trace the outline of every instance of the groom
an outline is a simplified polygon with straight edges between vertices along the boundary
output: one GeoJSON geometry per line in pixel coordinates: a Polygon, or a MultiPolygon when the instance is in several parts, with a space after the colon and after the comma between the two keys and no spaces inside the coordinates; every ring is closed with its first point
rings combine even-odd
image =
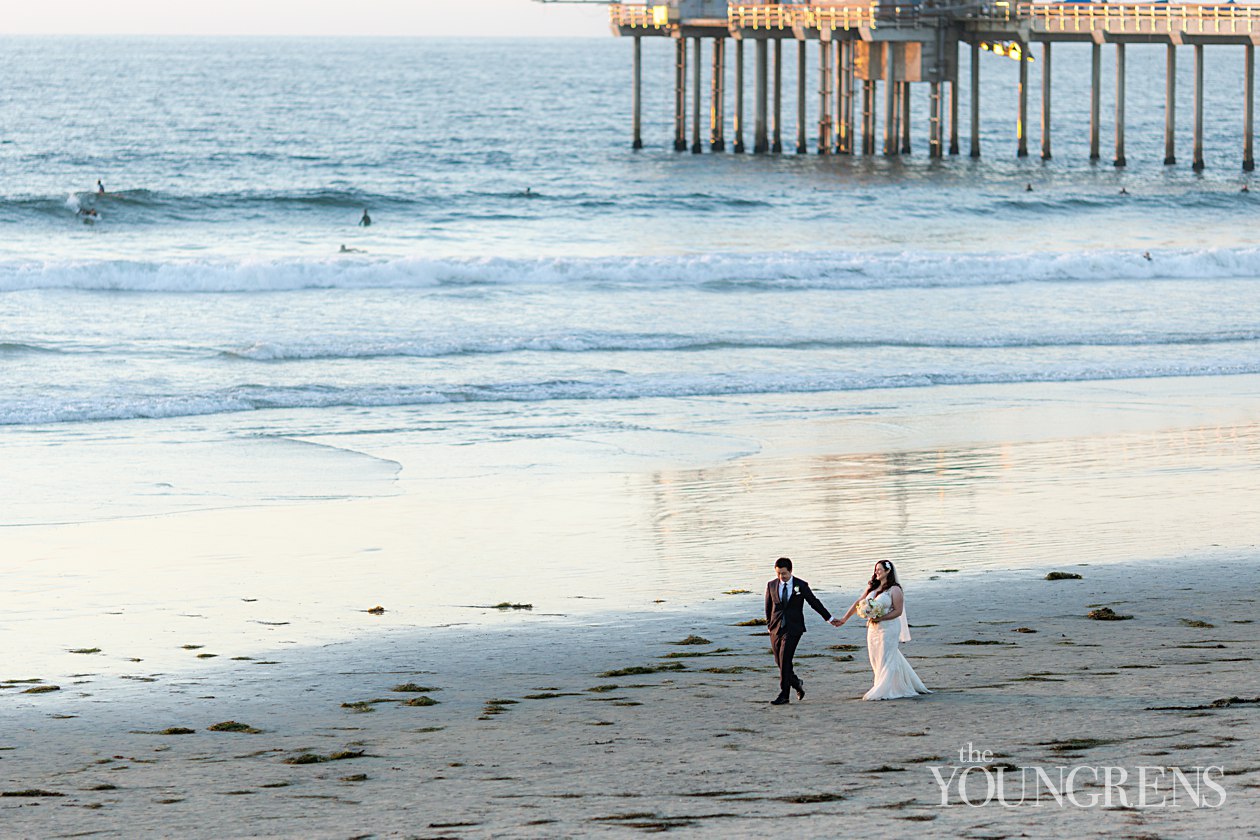
{"type": "Polygon", "coordinates": [[[775,562],[776,578],[767,583],[765,605],[767,626],[776,663],[780,670],[780,694],[771,702],[772,706],[789,704],[790,690],[795,689],[799,700],[804,698],[804,684],[793,672],[793,658],[802,634],[806,632],[803,610],[805,602],[834,626],[840,626],[839,618],[835,620],[813,593],[806,581],[793,577],[791,559],[782,556],[775,562]]]}

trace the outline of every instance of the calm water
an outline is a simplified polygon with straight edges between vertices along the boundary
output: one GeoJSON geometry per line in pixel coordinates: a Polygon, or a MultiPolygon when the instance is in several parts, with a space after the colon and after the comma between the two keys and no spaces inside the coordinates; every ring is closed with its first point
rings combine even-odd
{"type": "MultiPolygon", "coordinates": [[[[1241,48],[1208,49],[1208,171],[1189,171],[1190,61],[1182,61],[1182,166],[1162,166],[1162,48],[1130,49],[1128,169],[1087,163],[1086,48],[1056,49],[1055,160],[1014,158],[1015,61],[984,54],[984,160],[925,158],[926,90],[915,90],[916,151],[904,160],[675,154],[669,150],[671,45],[647,40],[645,151],[628,150],[629,41],[250,40],[33,38],[0,40],[0,425],[46,442],[109,431],[88,421],[216,415],[265,435],[264,408],[311,409],[312,428],[354,431],[382,407],[409,407],[408,423],[441,426],[455,404],[558,419],[570,401],[838,391],[890,387],[1260,372],[1260,248],[1253,241],[1260,191],[1241,193],[1241,48]],[[369,229],[355,225],[365,207],[376,221],[369,229]],[[89,225],[75,211],[88,207],[100,215],[89,225]]],[[[1104,148],[1110,143],[1110,91],[1104,100],[1104,148]]]]}

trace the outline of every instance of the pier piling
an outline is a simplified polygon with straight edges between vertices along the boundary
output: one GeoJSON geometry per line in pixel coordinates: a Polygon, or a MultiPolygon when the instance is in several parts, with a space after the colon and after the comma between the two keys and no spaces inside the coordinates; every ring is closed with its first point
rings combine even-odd
{"type": "Polygon", "coordinates": [[[1041,156],[1044,161],[1052,159],[1051,146],[1051,78],[1052,56],[1051,45],[1048,41],[1042,44],[1043,57],[1041,95],[1041,156]]]}
{"type": "Polygon", "coordinates": [[[725,150],[724,131],[725,71],[724,65],[725,47],[725,38],[714,38],[711,77],[710,142],[712,152],[721,152],[725,150]]]}
{"type": "Polygon", "coordinates": [[[889,43],[884,45],[885,67],[884,84],[885,114],[883,153],[886,157],[896,155],[898,139],[896,132],[896,84],[893,80],[895,67],[895,61],[893,53],[893,45],[889,43]]]}
{"type": "Polygon", "coordinates": [[[806,39],[799,39],[797,43],[797,133],[796,150],[797,154],[804,154],[808,152],[807,141],[806,90],[807,70],[806,39]]]}
{"type": "Polygon", "coordinates": [[[900,87],[900,124],[902,141],[900,150],[902,154],[911,154],[911,90],[909,82],[901,82],[900,87]]]}
{"type": "Polygon", "coordinates": [[[773,54],[773,83],[772,136],[771,151],[776,154],[782,152],[782,138],[781,134],[782,110],[782,39],[775,39],[773,54]]]}
{"type": "Polygon", "coordinates": [[[1194,171],[1200,171],[1204,169],[1203,145],[1203,44],[1194,44],[1194,119],[1193,158],[1192,167],[1194,171]]]}
{"type": "Polygon", "coordinates": [[[929,157],[935,159],[943,157],[942,133],[942,118],[943,108],[941,86],[940,82],[932,81],[930,88],[929,129],[929,157]]]}
{"type": "Polygon", "coordinates": [[[636,36],[633,40],[633,77],[632,100],[632,149],[643,149],[641,130],[641,100],[642,78],[642,58],[641,47],[642,38],[636,36]]]}
{"type": "Polygon", "coordinates": [[[691,152],[698,155],[702,151],[700,122],[701,124],[702,80],[702,38],[696,36],[693,40],[694,56],[692,86],[693,90],[692,103],[692,133],[691,152]]]}
{"type": "Polygon", "coordinates": [[[1028,76],[1029,52],[1027,43],[1016,43],[1020,51],[1019,62],[1018,102],[1017,137],[1017,157],[1023,158],[1028,156],[1027,136],[1028,86],[1028,76]]]}
{"type": "Polygon", "coordinates": [[[744,125],[744,91],[745,87],[744,74],[744,39],[736,39],[735,44],[735,78],[733,132],[733,152],[742,154],[745,150],[743,135],[744,125]]]}
{"type": "Polygon", "coordinates": [[[1114,167],[1126,167],[1126,161],[1124,144],[1125,138],[1125,85],[1126,75],[1125,58],[1125,44],[1117,42],[1116,47],[1115,136],[1115,152],[1114,167]]]}
{"type": "Polygon", "coordinates": [[[1170,43],[1166,49],[1165,131],[1165,152],[1164,165],[1172,165],[1176,163],[1175,153],[1176,71],[1176,45],[1170,43]]]}
{"type": "Polygon", "coordinates": [[[764,153],[768,151],[767,117],[767,41],[759,38],[756,42],[755,59],[755,96],[754,153],[764,153]]]}
{"type": "Polygon", "coordinates": [[[950,119],[950,137],[948,153],[952,156],[959,155],[959,105],[957,71],[957,50],[955,50],[954,74],[949,83],[950,119]]]}
{"type": "Polygon", "coordinates": [[[818,137],[817,150],[818,154],[828,154],[831,149],[831,130],[832,126],[831,105],[831,71],[830,60],[832,52],[830,41],[819,40],[819,98],[818,137]]]}
{"type": "Polygon", "coordinates": [[[971,89],[970,114],[971,120],[970,157],[975,158],[981,157],[980,138],[980,79],[979,56],[980,51],[978,42],[971,42],[971,89]]]}
{"type": "Polygon", "coordinates": [[[875,82],[871,80],[864,80],[862,84],[862,110],[863,154],[869,156],[875,154],[876,142],[876,136],[874,116],[875,90],[875,82]]]}
{"type": "Polygon", "coordinates": [[[1090,151],[1089,160],[1094,161],[1100,160],[1100,122],[1101,100],[1101,44],[1095,42],[1091,49],[1091,89],[1090,112],[1090,151]]]}
{"type": "Polygon", "coordinates": [[[675,43],[675,134],[674,147],[675,151],[683,151],[687,150],[686,131],[686,75],[687,53],[685,39],[679,37],[675,43]]]}
{"type": "Polygon", "coordinates": [[[832,61],[832,83],[834,98],[833,125],[832,129],[833,151],[837,154],[845,154],[845,109],[846,105],[845,70],[845,41],[834,41],[834,55],[832,61]]]}
{"type": "Polygon", "coordinates": [[[1250,172],[1254,170],[1253,146],[1254,112],[1254,44],[1246,44],[1244,59],[1244,125],[1243,158],[1242,167],[1243,171],[1250,172]]]}
{"type": "Polygon", "coordinates": [[[845,143],[844,153],[851,155],[855,152],[855,116],[856,48],[854,42],[848,41],[844,42],[845,53],[845,65],[846,79],[844,87],[845,105],[844,115],[845,143]]]}

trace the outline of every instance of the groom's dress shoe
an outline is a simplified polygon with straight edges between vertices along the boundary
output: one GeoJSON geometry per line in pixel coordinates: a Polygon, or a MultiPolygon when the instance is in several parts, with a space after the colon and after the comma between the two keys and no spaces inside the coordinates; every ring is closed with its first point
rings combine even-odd
{"type": "Polygon", "coordinates": [[[769,702],[772,705],[784,705],[789,704],[790,701],[788,695],[782,695],[769,702]]]}
{"type": "Polygon", "coordinates": [[[795,689],[797,694],[798,700],[803,700],[805,693],[803,681],[798,681],[795,689]]]}

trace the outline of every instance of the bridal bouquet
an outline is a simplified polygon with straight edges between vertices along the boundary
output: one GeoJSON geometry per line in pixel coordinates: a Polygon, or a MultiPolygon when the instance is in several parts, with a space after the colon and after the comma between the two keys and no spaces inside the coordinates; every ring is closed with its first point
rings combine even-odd
{"type": "Polygon", "coordinates": [[[886,608],[880,603],[874,599],[864,599],[858,603],[857,610],[857,614],[864,619],[869,620],[881,617],[887,612],[886,608]]]}

